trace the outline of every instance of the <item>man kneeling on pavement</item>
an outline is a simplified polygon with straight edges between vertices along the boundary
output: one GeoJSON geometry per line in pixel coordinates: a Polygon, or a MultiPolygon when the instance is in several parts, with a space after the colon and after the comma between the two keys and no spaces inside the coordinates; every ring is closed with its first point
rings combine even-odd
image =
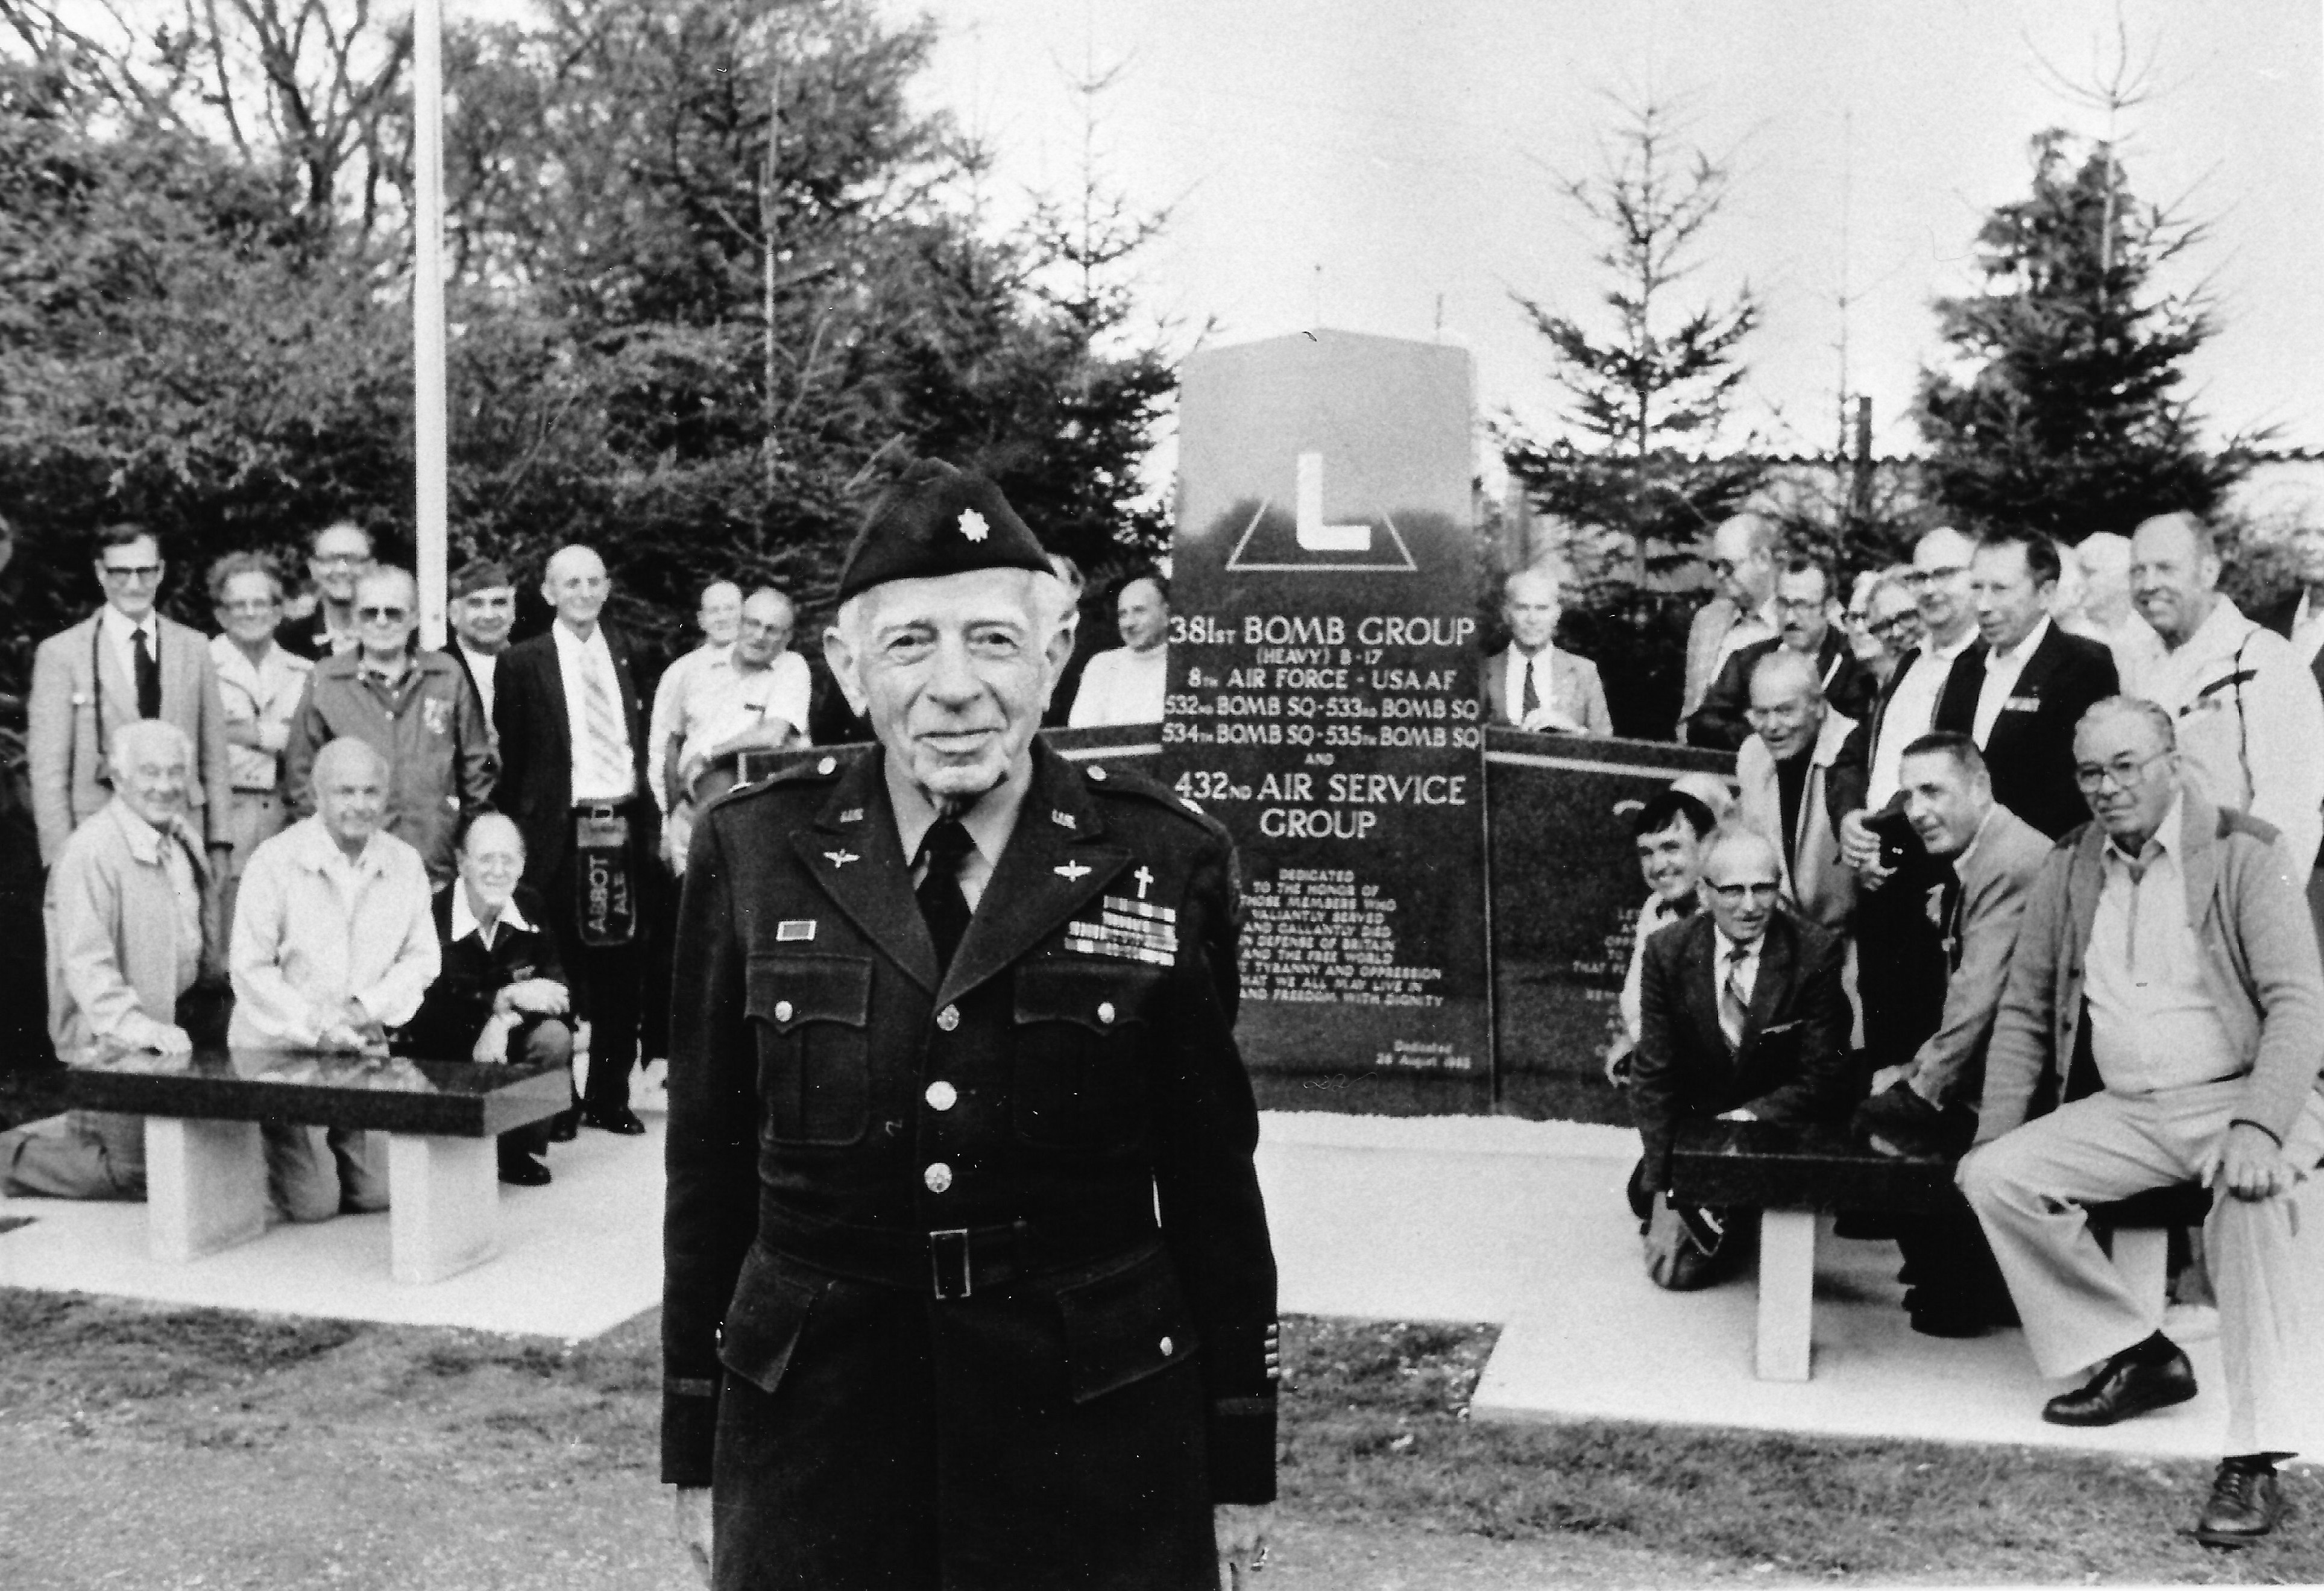
{"type": "MultiPolygon", "coordinates": [[[[554,937],[545,930],[546,910],[537,893],[520,883],[526,856],[521,835],[512,819],[487,811],[471,819],[456,847],[457,878],[435,893],[431,912],[443,965],[415,1015],[395,1038],[397,1051],[420,1058],[566,1067],[573,1053],[568,996],[554,937]]],[[[552,1174],[540,1158],[549,1142],[549,1124],[545,1121],[503,1133],[498,1141],[499,1178],[503,1183],[529,1187],[549,1184],[552,1174]]]]}
{"type": "MultiPolygon", "coordinates": [[[[1976,1130],[1987,1044],[2016,939],[2026,892],[2052,851],[2052,840],[1996,801],[1986,762],[1969,735],[1939,731],[1910,742],[1900,757],[1899,785],[1904,814],[1944,881],[1928,890],[1924,909],[1940,939],[1931,948],[1943,957],[1944,996],[1937,1025],[1903,1061],[1874,1074],[1872,1097],[1857,1109],[1855,1125],[1875,1149],[1888,1154],[1956,1159],[1966,1152],[1976,1130]]],[[[1936,1337],[1969,1337],[2015,1319],[2002,1281],[1972,1216],[1959,1208],[1894,1219],[1893,1229],[1905,1262],[1906,1305],[1914,1329],[1936,1337]]]]}
{"type": "Polygon", "coordinates": [[[2096,1372],[2043,1408],[2049,1422],[2097,1427],[2194,1398],[2196,1383],[2187,1355],[2159,1329],[2164,1300],[2135,1293],[2090,1232],[2085,1208],[2162,1186],[2198,1180],[2214,1191],[2204,1235],[2218,1304],[2228,1408],[2225,1455],[2195,1533],[2207,1545],[2235,1546],[2266,1535],[2282,1512],[2274,1465],[2291,1455],[2291,1422],[2304,1397],[2288,1363],[2297,1313],[2296,1185],[2324,1153],[2319,1057],[2324,1057],[2324,969],[2303,892],[2309,858],[2291,856],[2269,825],[2212,803],[2181,776],[2172,719],[2151,701],[2115,697],[2089,708],[2074,732],[2074,778],[2095,819],[2058,843],[2030,889],[1987,1052],[1976,1148],[1960,1165],[1959,1182],[1991,1244],[2040,1370],[2052,1378],[2096,1372]]]}
{"type": "Polygon", "coordinates": [[[1730,1213],[1674,1204],[1670,1165],[1677,1130],[1684,1121],[1712,1119],[1803,1123],[1841,1115],[1849,1097],[1849,1046],[1851,1014],[1841,980],[1844,947],[1840,936],[1779,909],[1782,868],[1773,844],[1756,829],[1723,826],[1705,841],[1699,897],[1705,910],[1657,931],[1646,945],[1641,976],[1641,1022],[1630,1090],[1645,1156],[1635,1185],[1654,1199],[1646,1246],[1649,1275],[1660,1285],[1679,1290],[1704,1286],[1726,1273],[1742,1245],[1726,1241],[1730,1213]]]}
{"type": "MultiPolygon", "coordinates": [[[[115,733],[107,755],[113,797],[74,830],[51,869],[45,902],[51,1030],[58,1057],[70,1062],[110,1050],[184,1055],[194,1046],[186,1024],[199,1022],[183,1008],[200,982],[223,983],[216,891],[198,837],[185,825],[193,754],[188,736],[170,722],[148,719],[124,725],[115,733]]],[[[75,1110],[0,1134],[0,1185],[8,1194],[82,1198],[141,1198],[146,1190],[143,1116],[75,1110]]]]}

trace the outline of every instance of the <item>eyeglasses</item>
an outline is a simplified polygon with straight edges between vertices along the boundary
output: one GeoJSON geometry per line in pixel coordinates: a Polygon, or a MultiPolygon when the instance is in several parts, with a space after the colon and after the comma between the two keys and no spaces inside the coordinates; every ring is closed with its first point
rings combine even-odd
{"type": "Polygon", "coordinates": [[[2172,751],[2162,751],[2143,758],[2119,757],[2106,764],[2078,764],[2074,771],[2074,781],[2084,794],[2098,793],[2110,778],[2117,789],[2126,791],[2138,788],[2144,782],[2145,770],[2157,761],[2172,754],[2172,751]]]}
{"type": "Polygon", "coordinates": [[[1908,587],[1920,587],[1932,582],[1950,579],[1967,573],[1969,566],[1964,565],[1945,566],[1926,569],[1914,569],[1903,574],[1900,578],[1908,587]]]}
{"type": "Polygon", "coordinates": [[[318,568],[345,569],[360,567],[369,562],[369,558],[364,555],[343,554],[318,555],[309,556],[309,564],[318,568]]]}
{"type": "Polygon", "coordinates": [[[156,563],[132,565],[104,563],[100,564],[100,572],[104,578],[128,581],[158,580],[163,570],[163,564],[156,563]]]}
{"type": "Polygon", "coordinates": [[[262,614],[272,611],[279,606],[278,600],[273,598],[248,599],[218,604],[218,610],[223,613],[235,615],[262,614]]]}
{"type": "Polygon", "coordinates": [[[1780,894],[1780,883],[1770,882],[1709,885],[1712,892],[1724,902],[1730,905],[1740,905],[1747,898],[1772,902],[1780,894]]]}
{"type": "Polygon", "coordinates": [[[1807,614],[1821,610],[1825,605],[1823,599],[1777,597],[1775,605],[1779,610],[1789,613],[1807,614]]]}
{"type": "Polygon", "coordinates": [[[401,623],[410,617],[410,610],[403,606],[359,606],[355,611],[358,621],[365,623],[383,622],[390,623],[401,623]]]}
{"type": "Polygon", "coordinates": [[[1886,618],[1868,622],[1866,627],[1874,634],[1885,637],[1893,637],[1917,626],[1918,615],[1907,610],[1886,618]]]}

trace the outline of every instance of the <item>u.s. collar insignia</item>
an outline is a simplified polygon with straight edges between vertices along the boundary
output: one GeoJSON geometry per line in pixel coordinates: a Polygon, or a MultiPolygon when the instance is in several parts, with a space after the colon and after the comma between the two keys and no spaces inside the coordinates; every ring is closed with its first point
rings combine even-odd
{"type": "Polygon", "coordinates": [[[964,508],[958,518],[958,528],[962,535],[971,542],[981,543],[986,539],[990,529],[988,521],[974,508],[964,508]]]}
{"type": "Polygon", "coordinates": [[[844,849],[824,853],[835,868],[840,868],[861,858],[857,856],[844,849]]]}
{"type": "Polygon", "coordinates": [[[865,809],[859,807],[844,809],[839,815],[838,821],[850,824],[862,821],[865,809]]]}
{"type": "Polygon", "coordinates": [[[1070,830],[1076,828],[1076,820],[1074,815],[1062,809],[1053,809],[1050,815],[1051,820],[1056,826],[1070,830]]]}
{"type": "Polygon", "coordinates": [[[1056,866],[1053,870],[1057,875],[1070,882],[1075,882],[1092,871],[1089,867],[1077,862],[1070,862],[1056,866]]]}

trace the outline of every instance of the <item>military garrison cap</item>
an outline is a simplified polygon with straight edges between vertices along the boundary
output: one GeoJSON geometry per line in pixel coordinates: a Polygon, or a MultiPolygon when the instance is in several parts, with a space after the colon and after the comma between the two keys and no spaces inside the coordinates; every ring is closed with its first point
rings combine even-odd
{"type": "Polygon", "coordinates": [[[991,568],[1019,568],[1043,574],[1051,569],[1038,540],[991,480],[932,458],[918,461],[878,501],[849,550],[836,593],[843,603],[866,588],[897,579],[936,577],[991,568]]]}

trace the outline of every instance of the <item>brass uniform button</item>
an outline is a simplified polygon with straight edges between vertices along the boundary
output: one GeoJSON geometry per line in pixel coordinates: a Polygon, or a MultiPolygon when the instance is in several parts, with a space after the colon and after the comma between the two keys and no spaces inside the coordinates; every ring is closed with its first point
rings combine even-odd
{"type": "Polygon", "coordinates": [[[936,1112],[946,1112],[953,1108],[958,1098],[956,1087],[947,1081],[939,1080],[929,1085],[924,1096],[927,1104],[936,1112]]]}
{"type": "Polygon", "coordinates": [[[786,1000],[778,1002],[774,1008],[774,1017],[779,1022],[788,1022],[793,1017],[794,1008],[791,1002],[786,1000]]]}
{"type": "Polygon", "coordinates": [[[1101,1024],[1111,1024],[1115,1021],[1116,1011],[1112,1002],[1100,1002],[1096,1011],[1097,1019],[1101,1024]]]}
{"type": "Polygon", "coordinates": [[[954,1180],[952,1169],[945,1162],[936,1162],[927,1167],[924,1173],[924,1182],[928,1190],[934,1193],[941,1194],[948,1190],[954,1180]]]}
{"type": "Polygon", "coordinates": [[[1171,1356],[1176,1349],[1172,1337],[1166,1336],[1160,1339],[1158,1346],[1161,1355],[1166,1357],[1171,1356]]]}
{"type": "Polygon", "coordinates": [[[960,1022],[960,1014],[956,1005],[948,1004],[937,1014],[936,1022],[941,1031],[950,1032],[957,1029],[960,1022]]]}

